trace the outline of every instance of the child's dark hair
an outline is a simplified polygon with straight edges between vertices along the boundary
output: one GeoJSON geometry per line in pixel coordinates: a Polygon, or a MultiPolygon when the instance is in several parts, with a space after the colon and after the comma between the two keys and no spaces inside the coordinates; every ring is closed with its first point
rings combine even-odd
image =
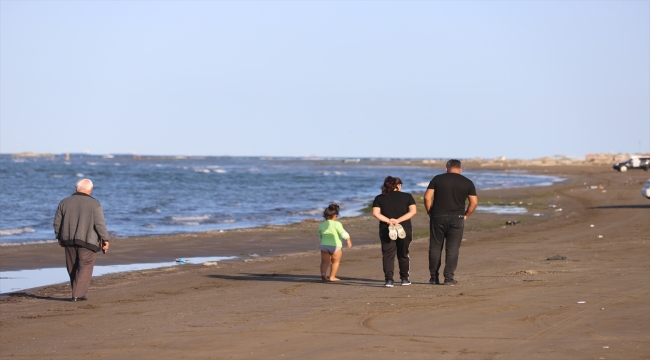
{"type": "Polygon", "coordinates": [[[338,216],[339,214],[339,209],[340,209],[339,205],[335,204],[331,204],[324,210],[323,215],[323,217],[327,220],[331,219],[332,218],[336,215],[338,216]]]}
{"type": "Polygon", "coordinates": [[[381,187],[382,195],[386,195],[391,192],[396,190],[397,186],[402,184],[401,178],[389,176],[385,178],[383,186],[381,187]]]}

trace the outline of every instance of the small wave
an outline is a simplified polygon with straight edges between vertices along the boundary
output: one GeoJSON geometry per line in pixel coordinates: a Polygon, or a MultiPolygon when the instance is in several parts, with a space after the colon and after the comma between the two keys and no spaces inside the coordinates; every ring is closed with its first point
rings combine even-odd
{"type": "Polygon", "coordinates": [[[216,172],[214,173],[227,173],[227,171],[223,169],[217,169],[212,171],[216,172]]]}
{"type": "Polygon", "coordinates": [[[348,175],[347,174],[347,173],[342,171],[334,171],[333,173],[338,176],[348,175]]]}
{"type": "Polygon", "coordinates": [[[194,169],[194,172],[201,173],[209,173],[212,172],[208,169],[194,169]]]}
{"type": "Polygon", "coordinates": [[[84,177],[85,175],[81,173],[78,173],[74,176],[79,177],[84,177]]]}
{"type": "Polygon", "coordinates": [[[61,178],[65,175],[57,174],[53,174],[52,177],[57,178],[61,178]]]}
{"type": "Polygon", "coordinates": [[[201,224],[198,222],[180,222],[179,225],[193,226],[197,226],[201,224]]]}
{"type": "Polygon", "coordinates": [[[207,166],[206,167],[206,168],[211,169],[220,169],[221,167],[217,165],[209,165],[207,166]]]}
{"type": "Polygon", "coordinates": [[[0,243],[0,247],[3,246],[15,246],[26,245],[41,244],[54,243],[58,241],[56,240],[38,240],[36,241],[32,241],[16,242],[12,242],[0,243]]]}
{"type": "Polygon", "coordinates": [[[228,219],[220,221],[220,223],[233,223],[237,221],[234,219],[228,219]]]}
{"type": "Polygon", "coordinates": [[[152,228],[150,229],[156,228],[156,226],[152,224],[146,224],[142,226],[146,228],[152,228]]]}
{"type": "Polygon", "coordinates": [[[33,233],[36,231],[35,230],[29,227],[25,227],[21,228],[17,228],[2,230],[0,230],[0,236],[7,236],[16,235],[24,233],[33,233]]]}
{"type": "Polygon", "coordinates": [[[415,184],[419,187],[426,187],[424,188],[428,187],[429,183],[430,182],[419,182],[415,184]]]}
{"type": "Polygon", "coordinates": [[[308,215],[312,216],[319,215],[321,212],[322,214],[323,208],[318,207],[320,208],[316,208],[308,210],[296,212],[293,214],[302,215],[308,215]]]}
{"type": "Polygon", "coordinates": [[[198,221],[210,219],[212,217],[209,215],[202,215],[204,216],[185,217],[172,217],[172,220],[177,221],[198,221]]]}

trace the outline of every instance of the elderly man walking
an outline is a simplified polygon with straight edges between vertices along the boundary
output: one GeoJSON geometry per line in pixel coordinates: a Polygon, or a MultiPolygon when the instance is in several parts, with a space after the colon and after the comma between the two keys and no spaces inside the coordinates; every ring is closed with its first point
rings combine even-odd
{"type": "Polygon", "coordinates": [[[100,250],[106,252],[109,247],[109,235],[106,228],[103,211],[99,201],[90,196],[93,189],[93,182],[88,179],[83,179],[76,183],[76,193],[60,201],[53,223],[54,229],[59,245],[65,249],[66,264],[72,290],[72,301],[80,301],[87,300],[87,295],[96,258],[96,252],[100,250]]]}
{"type": "Polygon", "coordinates": [[[462,170],[460,160],[451,159],[446,163],[446,173],[435,176],[431,181],[424,195],[425,208],[430,217],[430,237],[429,258],[430,284],[440,284],[438,274],[441,264],[442,249],[445,245],[444,285],[453,285],[458,282],[453,278],[458,263],[459,251],[462,239],[464,227],[464,222],[474,211],[478,203],[477,193],[473,182],[461,174],[462,170]],[[469,199],[469,204],[465,209],[465,201],[469,199]]]}

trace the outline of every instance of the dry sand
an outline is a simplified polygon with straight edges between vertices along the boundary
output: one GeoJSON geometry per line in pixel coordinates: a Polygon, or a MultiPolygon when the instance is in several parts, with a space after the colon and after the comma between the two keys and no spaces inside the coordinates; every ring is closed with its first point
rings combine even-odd
{"type": "MultiPolygon", "coordinates": [[[[462,245],[456,286],[428,285],[426,214],[421,213],[414,218],[416,239],[411,247],[411,286],[384,289],[380,250],[376,238],[377,221],[364,216],[341,220],[354,239],[355,247],[345,252],[339,274],[341,283],[320,284],[315,221],[287,226],[191,235],[114,240],[109,255],[99,255],[98,264],[164,261],[178,257],[239,255],[241,260],[220,263],[218,267],[191,265],[111,275],[93,279],[88,302],[71,303],[67,285],[51,286],[0,297],[0,354],[2,358],[84,358],[119,359],[193,358],[200,359],[263,358],[541,359],[650,359],[650,201],[640,196],[640,189],[650,174],[642,171],[614,172],[608,167],[565,167],[526,169],[569,178],[565,182],[549,187],[479,191],[480,203],[521,203],[530,209],[526,215],[497,215],[477,212],[466,223],[465,240],[462,245]],[[520,220],[519,226],[503,226],[507,220],[520,220]],[[553,255],[565,255],[567,260],[547,261],[553,255]],[[592,185],[603,185],[605,190],[586,188],[592,185]],[[248,258],[249,253],[261,254],[262,258],[248,258]]],[[[1,270],[63,266],[63,251],[52,244],[0,248],[1,270]]]]}

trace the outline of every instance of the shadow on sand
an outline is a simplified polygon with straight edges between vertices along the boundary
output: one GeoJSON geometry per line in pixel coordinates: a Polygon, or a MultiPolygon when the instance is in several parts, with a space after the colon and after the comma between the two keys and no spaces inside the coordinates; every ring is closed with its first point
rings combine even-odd
{"type": "Polygon", "coordinates": [[[72,298],[68,297],[62,298],[58,298],[47,296],[41,296],[24,292],[15,292],[17,293],[12,293],[4,294],[0,295],[0,299],[5,298],[17,297],[20,298],[28,298],[41,300],[60,301],[70,302],[72,298]]]}
{"type": "MultiPolygon", "coordinates": [[[[218,275],[220,274],[207,275],[207,277],[218,279],[245,281],[270,281],[296,283],[321,283],[321,277],[314,275],[279,274],[275,273],[258,274],[254,273],[244,273],[236,275],[218,275]]],[[[383,287],[385,281],[375,279],[351,278],[339,277],[341,281],[327,283],[327,285],[337,285],[383,287]]]]}
{"type": "Polygon", "coordinates": [[[602,206],[591,207],[588,209],[650,209],[650,204],[646,205],[622,205],[602,206]]]}

